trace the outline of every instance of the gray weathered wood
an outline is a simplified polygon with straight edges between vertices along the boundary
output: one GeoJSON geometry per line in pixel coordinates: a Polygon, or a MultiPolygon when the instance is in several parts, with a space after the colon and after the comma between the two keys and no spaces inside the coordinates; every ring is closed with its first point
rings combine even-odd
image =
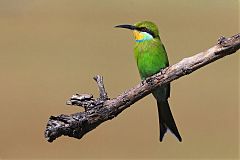
{"type": "Polygon", "coordinates": [[[218,39],[218,44],[214,46],[207,50],[197,54],[191,57],[185,58],[178,63],[168,67],[163,70],[159,73],[148,78],[137,85],[121,94],[117,98],[109,99],[106,92],[104,88],[103,79],[101,76],[94,77],[95,81],[96,81],[99,88],[100,97],[95,99],[94,99],[92,95],[84,94],[77,94],[72,96],[67,102],[68,105],[72,105],[83,106],[85,109],[85,111],[69,115],[65,115],[53,116],[50,117],[45,131],[45,138],[50,142],[63,135],[80,139],[84,135],[95,128],[100,124],[105,121],[109,120],[115,117],[124,110],[137,101],[149,94],[150,94],[153,89],[160,85],[166,84],[183,76],[189,74],[198,69],[212,62],[225,56],[236,52],[240,47],[240,33],[229,38],[222,37],[218,39]]]}

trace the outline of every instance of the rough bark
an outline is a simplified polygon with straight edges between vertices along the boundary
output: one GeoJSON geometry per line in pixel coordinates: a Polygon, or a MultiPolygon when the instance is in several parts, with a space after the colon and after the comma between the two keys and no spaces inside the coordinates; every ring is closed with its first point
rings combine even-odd
{"type": "Polygon", "coordinates": [[[94,79],[97,83],[99,90],[100,95],[99,98],[94,99],[91,94],[78,94],[74,95],[67,101],[67,105],[71,105],[80,106],[84,107],[85,111],[68,115],[51,116],[48,121],[45,132],[45,138],[50,142],[63,135],[80,139],[88,132],[92,130],[105,121],[109,120],[115,117],[124,110],[137,101],[149,94],[150,94],[153,89],[160,85],[166,84],[183,76],[189,74],[198,69],[204,66],[221,58],[236,52],[240,47],[240,33],[229,38],[221,37],[218,39],[218,43],[214,46],[207,50],[197,54],[191,57],[185,58],[178,63],[168,67],[164,69],[159,73],[148,78],[140,83],[134,87],[126,91],[115,98],[109,99],[105,90],[103,82],[103,78],[100,76],[95,76],[94,79]]]}

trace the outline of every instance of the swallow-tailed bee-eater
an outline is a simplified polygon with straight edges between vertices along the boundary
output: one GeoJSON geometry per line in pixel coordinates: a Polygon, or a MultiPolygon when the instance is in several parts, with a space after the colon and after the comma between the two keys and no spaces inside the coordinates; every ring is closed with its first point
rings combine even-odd
{"type": "MultiPolygon", "coordinates": [[[[144,80],[148,77],[153,75],[159,72],[163,69],[169,66],[168,56],[164,46],[160,39],[158,27],[152,22],[148,21],[141,21],[131,25],[127,24],[114,26],[116,27],[128,29],[133,31],[133,34],[135,39],[134,54],[137,65],[140,75],[141,79],[144,80]]],[[[168,99],[170,96],[170,83],[168,84],[162,85],[153,90],[152,93],[155,98],[157,102],[158,110],[159,121],[160,133],[160,141],[162,141],[165,133],[169,130],[176,136],[179,141],[183,141],[179,133],[169,106],[168,99]]]]}

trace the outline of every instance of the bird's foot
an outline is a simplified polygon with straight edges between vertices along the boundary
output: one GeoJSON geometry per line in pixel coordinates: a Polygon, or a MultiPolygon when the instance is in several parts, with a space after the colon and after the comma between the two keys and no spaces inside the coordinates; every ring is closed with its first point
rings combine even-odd
{"type": "Polygon", "coordinates": [[[146,77],[146,82],[147,84],[151,84],[152,86],[154,79],[150,77],[148,77],[147,79],[146,77]]]}
{"type": "Polygon", "coordinates": [[[165,70],[163,69],[161,69],[160,72],[161,75],[165,73],[165,70]]]}

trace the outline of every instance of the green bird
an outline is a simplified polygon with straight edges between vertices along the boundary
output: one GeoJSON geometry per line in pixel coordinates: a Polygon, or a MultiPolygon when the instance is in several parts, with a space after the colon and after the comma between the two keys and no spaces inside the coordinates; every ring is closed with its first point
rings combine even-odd
{"type": "MultiPolygon", "coordinates": [[[[114,26],[120,28],[124,28],[132,30],[136,41],[134,48],[134,54],[138,69],[142,80],[144,80],[148,77],[153,75],[159,72],[163,69],[169,66],[168,56],[164,46],[160,39],[159,32],[157,26],[153,22],[147,21],[141,21],[131,25],[127,24],[114,26]]],[[[182,139],[179,133],[169,106],[168,99],[170,96],[170,84],[166,84],[156,88],[156,89],[151,92],[157,101],[159,121],[160,133],[160,141],[162,141],[164,136],[168,129],[177,137],[181,143],[182,139]]]]}

